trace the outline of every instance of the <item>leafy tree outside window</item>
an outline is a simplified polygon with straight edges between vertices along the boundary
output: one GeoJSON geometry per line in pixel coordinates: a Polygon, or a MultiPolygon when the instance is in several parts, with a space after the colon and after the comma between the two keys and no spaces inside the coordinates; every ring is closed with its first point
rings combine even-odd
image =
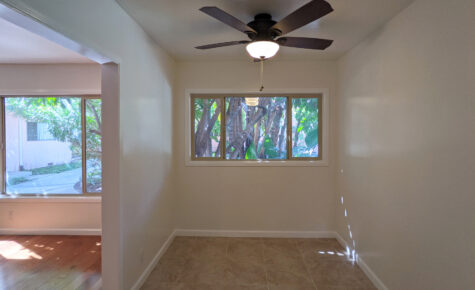
{"type": "Polygon", "coordinates": [[[6,156],[7,171],[6,176],[6,193],[25,194],[91,193],[102,192],[102,149],[101,142],[102,138],[101,99],[85,97],[4,97],[6,120],[4,125],[7,137],[6,156]],[[47,144],[39,144],[38,142],[22,145],[22,133],[18,133],[23,125],[25,129],[25,140],[29,141],[50,140],[47,144]]]}
{"type": "Polygon", "coordinates": [[[321,95],[313,96],[300,95],[290,96],[233,96],[221,95],[217,96],[193,95],[191,100],[192,106],[192,160],[321,160],[321,95]]]}

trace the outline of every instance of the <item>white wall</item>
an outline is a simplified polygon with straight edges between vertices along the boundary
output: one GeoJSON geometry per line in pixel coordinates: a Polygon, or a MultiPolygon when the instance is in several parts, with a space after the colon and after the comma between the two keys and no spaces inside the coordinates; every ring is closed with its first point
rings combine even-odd
{"type": "MultiPolygon", "coordinates": [[[[330,121],[329,166],[323,167],[187,167],[184,160],[185,120],[185,89],[196,89],[257,91],[259,87],[259,65],[252,62],[234,62],[182,62],[178,65],[177,88],[174,98],[174,157],[176,168],[176,193],[178,197],[177,218],[178,228],[185,229],[288,231],[325,231],[334,229],[334,163],[333,136],[334,122],[330,121]]],[[[336,63],[331,61],[293,62],[280,62],[268,61],[265,65],[265,91],[321,88],[330,90],[330,119],[334,117],[334,102],[336,83],[336,63]]]]}
{"type": "Polygon", "coordinates": [[[339,168],[344,169],[338,180],[338,195],[344,195],[344,204],[337,209],[337,229],[351,243],[347,227],[349,223],[358,253],[389,289],[472,289],[475,282],[475,210],[475,92],[475,2],[471,0],[448,1],[442,0],[418,0],[342,58],[339,62],[339,92],[341,101],[338,107],[339,119],[339,168]],[[345,207],[349,216],[344,218],[345,207]]]}
{"type": "Polygon", "coordinates": [[[119,63],[120,67],[120,152],[119,161],[120,175],[116,180],[119,184],[119,192],[108,192],[109,203],[103,206],[114,205],[119,198],[120,211],[108,210],[113,214],[107,217],[103,228],[117,228],[120,223],[120,236],[114,236],[115,232],[110,231],[104,242],[104,248],[117,246],[110,243],[116,243],[120,246],[115,253],[109,251],[104,255],[107,266],[103,268],[103,281],[105,289],[129,289],[137,280],[152,258],[168,237],[174,226],[172,218],[171,170],[172,134],[171,124],[172,104],[172,87],[174,75],[174,61],[155,44],[144,32],[121,8],[114,0],[92,0],[77,1],[73,0],[54,1],[48,0],[1,0],[40,20],[57,31],[119,63]],[[119,261],[113,265],[107,261],[119,261]]]}
{"type": "MultiPolygon", "coordinates": [[[[63,199],[52,201],[42,199],[40,202],[31,199],[21,200],[14,200],[0,199],[0,232],[7,233],[11,232],[26,233],[34,231],[64,231],[79,232],[90,229],[99,232],[101,228],[101,207],[100,198],[87,201],[70,201],[63,199]]],[[[0,64],[0,95],[58,94],[101,94],[101,70],[100,65],[94,64],[40,64],[30,65],[24,64],[18,65],[0,64]]]]}

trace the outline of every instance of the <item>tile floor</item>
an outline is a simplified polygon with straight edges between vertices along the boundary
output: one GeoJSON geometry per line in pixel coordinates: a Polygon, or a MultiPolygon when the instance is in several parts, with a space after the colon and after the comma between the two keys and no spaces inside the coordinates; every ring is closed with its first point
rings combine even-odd
{"type": "Polygon", "coordinates": [[[237,289],[256,290],[279,290],[334,289],[347,289],[358,290],[375,288],[358,266],[347,259],[344,254],[344,250],[335,239],[291,239],[259,238],[218,238],[196,237],[176,237],[141,289],[194,290],[233,290],[237,289]]]}

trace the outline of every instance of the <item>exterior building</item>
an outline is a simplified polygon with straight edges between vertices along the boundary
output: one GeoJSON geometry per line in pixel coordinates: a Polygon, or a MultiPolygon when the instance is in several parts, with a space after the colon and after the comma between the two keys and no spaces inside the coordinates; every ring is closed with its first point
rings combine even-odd
{"type": "Polygon", "coordinates": [[[6,171],[13,171],[30,170],[36,168],[59,164],[70,163],[72,159],[72,152],[70,148],[70,143],[57,141],[49,132],[47,125],[43,123],[29,122],[23,118],[19,117],[11,112],[7,112],[5,120],[6,130],[6,171]]]}

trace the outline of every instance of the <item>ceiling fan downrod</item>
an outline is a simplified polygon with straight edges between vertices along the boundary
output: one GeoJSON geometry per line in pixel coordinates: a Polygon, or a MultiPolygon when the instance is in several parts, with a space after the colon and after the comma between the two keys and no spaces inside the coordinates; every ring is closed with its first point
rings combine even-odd
{"type": "Polygon", "coordinates": [[[264,74],[263,76],[264,70],[264,59],[265,61],[264,57],[261,57],[260,60],[260,87],[259,91],[262,92],[264,88],[263,84],[263,80],[264,74]]]}

